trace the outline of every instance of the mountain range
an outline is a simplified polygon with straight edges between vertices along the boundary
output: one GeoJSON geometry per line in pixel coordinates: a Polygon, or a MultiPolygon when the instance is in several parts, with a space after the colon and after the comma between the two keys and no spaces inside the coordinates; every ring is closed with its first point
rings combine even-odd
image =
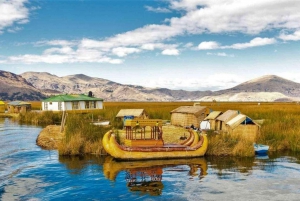
{"type": "Polygon", "coordinates": [[[0,99],[5,100],[25,100],[30,101],[37,100],[41,100],[51,95],[64,94],[86,94],[91,90],[95,97],[102,98],[106,101],[214,101],[276,101],[300,101],[300,84],[274,75],[266,75],[240,84],[232,88],[218,91],[196,91],[172,90],[165,88],[150,88],[134,85],[126,85],[100,78],[87,76],[83,74],[70,75],[61,77],[45,72],[26,72],[19,75],[9,72],[0,70],[0,99]]]}

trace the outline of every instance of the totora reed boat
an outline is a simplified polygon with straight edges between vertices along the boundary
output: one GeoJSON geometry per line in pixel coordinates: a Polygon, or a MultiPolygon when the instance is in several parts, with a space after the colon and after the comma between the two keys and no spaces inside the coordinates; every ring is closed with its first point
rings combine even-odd
{"type": "Polygon", "coordinates": [[[125,121],[126,137],[124,145],[119,144],[116,140],[115,134],[111,130],[104,135],[102,143],[104,148],[108,154],[117,159],[124,160],[143,160],[148,159],[183,158],[187,158],[204,156],[208,145],[208,141],[206,135],[200,135],[193,130],[189,130],[190,136],[187,140],[180,144],[165,144],[162,137],[162,120],[154,119],[156,120],[146,120],[129,120],[125,121]],[[150,127],[150,138],[146,138],[146,127],[150,127]]]}

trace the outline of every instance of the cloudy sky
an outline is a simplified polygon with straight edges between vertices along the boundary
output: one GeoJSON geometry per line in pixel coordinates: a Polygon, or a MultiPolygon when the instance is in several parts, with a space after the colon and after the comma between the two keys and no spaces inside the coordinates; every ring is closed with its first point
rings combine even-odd
{"type": "Polygon", "coordinates": [[[300,0],[262,0],[258,1],[240,0],[50,0],[0,0],[0,69],[18,74],[28,71],[48,72],[60,76],[76,74],[85,74],[90,76],[103,78],[124,84],[133,84],[151,87],[164,87],[172,89],[201,90],[216,90],[232,87],[242,82],[265,75],[274,74],[300,83],[300,0]]]}

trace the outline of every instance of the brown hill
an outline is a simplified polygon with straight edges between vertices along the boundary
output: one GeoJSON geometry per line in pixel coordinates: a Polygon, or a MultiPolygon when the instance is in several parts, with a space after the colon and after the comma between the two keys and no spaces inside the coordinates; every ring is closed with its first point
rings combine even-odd
{"type": "Polygon", "coordinates": [[[96,97],[100,97],[108,101],[165,101],[188,100],[192,100],[196,99],[205,95],[209,95],[212,93],[209,91],[205,92],[197,91],[192,92],[181,90],[171,90],[163,88],[158,89],[154,89],[146,88],[141,86],[133,85],[124,85],[101,78],[91,77],[81,74],[71,75],[60,77],[48,73],[42,72],[28,72],[21,74],[23,77],[35,87],[39,89],[48,94],[67,93],[76,93],[74,94],[82,93],[86,94],[90,91],[92,91],[96,97]]]}
{"type": "Polygon", "coordinates": [[[22,77],[13,73],[5,71],[0,70],[0,99],[3,100],[9,101],[16,100],[26,100],[24,101],[39,100],[45,98],[45,95],[43,94],[29,83],[22,77]]]}

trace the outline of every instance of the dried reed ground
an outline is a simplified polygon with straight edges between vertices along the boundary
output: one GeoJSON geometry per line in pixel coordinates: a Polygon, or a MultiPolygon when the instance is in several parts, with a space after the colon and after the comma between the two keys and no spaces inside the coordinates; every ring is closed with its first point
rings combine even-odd
{"type": "Polygon", "coordinates": [[[60,133],[60,126],[54,125],[49,125],[41,131],[37,138],[36,142],[37,144],[38,145],[46,149],[56,149],[58,148],[58,144],[61,143],[62,139],[64,139],[64,133],[60,133]]]}

